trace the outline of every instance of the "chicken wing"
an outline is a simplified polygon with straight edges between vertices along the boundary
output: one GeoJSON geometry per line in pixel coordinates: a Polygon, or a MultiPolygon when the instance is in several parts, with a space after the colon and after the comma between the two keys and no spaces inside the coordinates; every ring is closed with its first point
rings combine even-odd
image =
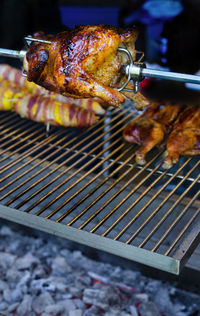
{"type": "Polygon", "coordinates": [[[51,44],[38,43],[38,42],[31,44],[24,60],[24,68],[27,73],[28,80],[39,84],[47,89],[66,96],[81,98],[97,97],[104,101],[106,105],[120,106],[125,100],[125,96],[115,88],[117,84],[124,80],[124,75],[120,74],[120,69],[127,57],[122,53],[118,52],[118,47],[126,47],[131,53],[134,60],[136,56],[135,43],[137,37],[137,33],[136,29],[123,30],[119,28],[103,25],[96,26],[80,26],[68,31],[60,33],[55,36],[46,36],[40,33],[33,35],[38,38],[51,40],[51,44]]]}

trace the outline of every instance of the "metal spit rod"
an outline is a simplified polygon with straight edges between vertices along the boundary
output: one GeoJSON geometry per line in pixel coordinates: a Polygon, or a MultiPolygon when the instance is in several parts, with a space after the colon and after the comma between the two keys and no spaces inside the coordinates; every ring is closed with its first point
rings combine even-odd
{"type": "MultiPolygon", "coordinates": [[[[130,64],[122,66],[122,70],[126,75],[127,79],[125,83],[124,83],[122,87],[118,88],[118,92],[124,90],[124,91],[133,92],[133,89],[125,89],[130,80],[134,80],[134,92],[137,93],[139,86],[139,81],[142,81],[146,77],[150,77],[169,80],[199,84],[200,84],[200,76],[180,73],[175,72],[171,72],[146,68],[146,65],[140,60],[144,57],[144,53],[138,62],[134,62],[131,53],[127,49],[119,47],[118,51],[125,53],[128,57],[130,64]]],[[[13,50],[0,48],[0,55],[3,56],[23,59],[26,54],[26,50],[13,50]]],[[[46,44],[51,44],[51,41],[34,38],[30,36],[26,36],[24,39],[28,46],[33,42],[40,42],[46,44]]],[[[23,70],[23,75],[27,76],[26,75],[23,70]]]]}

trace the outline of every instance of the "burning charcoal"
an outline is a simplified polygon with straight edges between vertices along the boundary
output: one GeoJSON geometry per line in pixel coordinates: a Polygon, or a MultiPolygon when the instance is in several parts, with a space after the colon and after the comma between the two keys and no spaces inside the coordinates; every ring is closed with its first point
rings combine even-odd
{"type": "Polygon", "coordinates": [[[126,284],[134,287],[135,285],[136,283],[138,287],[139,281],[141,279],[141,275],[139,271],[125,270],[126,271],[122,271],[123,282],[126,284]]]}
{"type": "Polygon", "coordinates": [[[102,316],[101,310],[97,307],[95,306],[91,306],[90,308],[86,310],[83,314],[83,316],[102,316]]]}
{"type": "Polygon", "coordinates": [[[20,287],[17,286],[11,293],[10,296],[12,302],[18,302],[22,300],[23,295],[20,287]]]}
{"type": "Polygon", "coordinates": [[[7,310],[8,308],[8,304],[6,302],[2,302],[1,304],[0,302],[0,312],[3,312],[7,310]]]}
{"type": "Polygon", "coordinates": [[[8,308],[8,312],[14,312],[17,308],[19,304],[19,302],[15,302],[17,303],[11,304],[8,308]]]}
{"type": "Polygon", "coordinates": [[[32,309],[32,297],[30,295],[26,294],[17,309],[17,314],[21,316],[22,316],[26,315],[30,313],[32,309]]]}
{"type": "Polygon", "coordinates": [[[0,292],[2,292],[9,287],[8,286],[8,285],[5,281],[1,280],[0,281],[0,292]]]}
{"type": "Polygon", "coordinates": [[[53,282],[52,278],[42,278],[44,279],[32,280],[31,284],[31,288],[33,293],[36,294],[40,292],[48,291],[52,292],[55,291],[56,287],[56,283],[54,282],[53,282]]]}
{"type": "Polygon", "coordinates": [[[77,298],[78,299],[74,299],[73,302],[74,302],[77,309],[81,309],[84,310],[85,309],[85,305],[83,301],[82,300],[77,298]]]}
{"type": "Polygon", "coordinates": [[[161,312],[162,311],[166,316],[170,316],[173,315],[174,311],[174,307],[169,296],[168,289],[166,287],[162,287],[160,286],[159,290],[154,297],[153,302],[157,305],[161,312]]]}
{"type": "Polygon", "coordinates": [[[80,275],[76,278],[75,282],[75,286],[80,289],[85,289],[83,288],[87,287],[91,285],[91,278],[85,275],[80,275]]]}
{"type": "Polygon", "coordinates": [[[155,304],[152,302],[143,302],[138,308],[139,312],[141,316],[161,316],[161,315],[155,304]]]}
{"type": "Polygon", "coordinates": [[[39,314],[40,313],[44,311],[45,311],[46,306],[54,304],[54,302],[51,295],[50,296],[49,292],[44,292],[34,299],[32,306],[34,311],[39,314]]]}
{"type": "Polygon", "coordinates": [[[136,307],[133,305],[130,306],[130,311],[132,316],[138,316],[138,313],[136,307]]]}
{"type": "Polygon", "coordinates": [[[103,309],[107,309],[109,305],[113,306],[120,305],[120,300],[118,296],[114,293],[112,289],[108,288],[102,289],[93,289],[87,288],[89,289],[85,289],[83,293],[83,301],[87,304],[89,304],[97,306],[103,309]]]}
{"type": "Polygon", "coordinates": [[[0,267],[5,268],[3,269],[7,269],[11,267],[14,263],[16,259],[16,256],[5,252],[0,252],[0,267]]]}
{"type": "Polygon", "coordinates": [[[82,290],[81,289],[74,286],[70,286],[69,290],[72,295],[76,297],[80,297],[82,294],[82,290]]]}
{"type": "Polygon", "coordinates": [[[58,303],[56,304],[49,305],[45,308],[45,312],[48,314],[49,314],[53,316],[63,312],[64,310],[63,306],[62,306],[58,303]]]}
{"type": "Polygon", "coordinates": [[[61,275],[67,276],[65,275],[71,273],[71,268],[66,261],[64,257],[58,256],[53,260],[52,267],[52,274],[56,276],[61,276],[59,275],[63,276],[61,275]]]}
{"type": "Polygon", "coordinates": [[[24,274],[22,271],[19,271],[12,267],[13,268],[8,269],[6,272],[6,278],[9,284],[10,283],[14,283],[14,284],[18,283],[24,274]]]}
{"type": "Polygon", "coordinates": [[[29,269],[34,265],[37,265],[39,262],[38,258],[37,258],[30,253],[27,254],[23,257],[17,259],[15,264],[16,268],[16,269],[20,270],[24,270],[29,269]]]}
{"type": "Polygon", "coordinates": [[[11,290],[9,289],[5,289],[3,292],[3,297],[6,302],[11,303],[11,290]]]}
{"type": "Polygon", "coordinates": [[[148,302],[149,298],[147,294],[145,293],[137,293],[137,295],[136,293],[134,297],[136,301],[143,302],[148,302]]]}
{"type": "Polygon", "coordinates": [[[0,229],[0,236],[12,236],[13,235],[13,231],[8,227],[10,226],[2,226],[0,229]]]}
{"type": "Polygon", "coordinates": [[[83,315],[83,311],[81,309],[77,309],[69,312],[69,316],[82,316],[83,315]]]}
{"type": "Polygon", "coordinates": [[[75,302],[74,304],[73,300],[67,299],[69,300],[64,300],[59,302],[59,305],[63,307],[64,312],[68,315],[67,313],[69,313],[69,311],[74,310],[76,309],[75,302]]]}
{"type": "Polygon", "coordinates": [[[109,281],[108,278],[105,277],[97,274],[93,272],[89,271],[88,274],[92,279],[100,281],[106,284],[110,282],[109,281]]]}

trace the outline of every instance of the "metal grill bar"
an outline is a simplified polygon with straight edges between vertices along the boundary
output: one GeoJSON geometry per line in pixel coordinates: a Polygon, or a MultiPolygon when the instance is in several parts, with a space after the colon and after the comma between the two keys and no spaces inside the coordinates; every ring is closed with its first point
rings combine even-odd
{"type": "MultiPolygon", "coordinates": [[[[131,242],[141,230],[148,222],[157,212],[171,195],[174,193],[175,189],[174,190],[169,193],[169,194],[159,205],[152,213],[147,219],[147,220],[143,222],[143,223],[137,231],[133,234],[132,235],[126,242],[127,244],[131,242]]],[[[146,206],[139,211],[143,212],[150,203],[162,192],[173,179],[176,175],[176,173],[180,172],[191,160],[191,158],[187,158],[189,159],[181,166],[179,170],[177,170],[173,177],[169,179],[165,183],[160,190],[158,190],[156,194],[149,200],[148,204],[144,205],[146,206]]],[[[133,219],[129,222],[129,226],[131,224],[134,219],[133,219]]],[[[181,181],[183,182],[183,178],[181,181]]]]}
{"type": "Polygon", "coordinates": [[[180,163],[169,171],[161,170],[163,150],[155,150],[149,155],[147,164],[143,167],[137,165],[134,161],[137,146],[125,143],[122,138],[122,132],[125,124],[131,120],[135,114],[125,107],[108,112],[106,116],[101,118],[96,125],[82,131],[78,131],[74,129],[52,128],[48,134],[42,125],[26,120],[22,120],[14,113],[0,113],[0,171],[1,177],[0,200],[3,204],[0,208],[0,216],[12,220],[69,238],[73,240],[153,266],[166,271],[178,274],[199,241],[200,235],[199,227],[200,215],[200,191],[198,186],[200,181],[199,166],[200,162],[197,157],[181,158],[180,163]]]}
{"type": "MultiPolygon", "coordinates": [[[[51,180],[46,184],[31,195],[26,199],[17,205],[16,208],[19,208],[47,187],[56,180],[66,173],[74,167],[84,159],[84,156],[74,163],[69,167],[64,170],[57,176],[51,180]]],[[[56,187],[55,187],[44,196],[38,200],[35,204],[26,209],[26,212],[28,212],[34,207],[49,196],[53,192],[61,186],[62,186],[64,182],[56,187]]],[[[89,152],[89,154],[93,152],[104,144],[110,139],[114,136],[112,135],[107,139],[105,140],[89,152]]],[[[95,140],[83,147],[84,150],[90,146],[104,135],[105,135],[106,132],[101,135],[95,140]]],[[[91,162],[90,160],[88,163],[82,166],[79,170],[75,171],[75,172],[71,177],[78,173],[79,172],[91,162]]],[[[76,153],[70,157],[69,161],[70,160],[76,156],[77,156],[77,153],[76,153]]],[[[121,121],[120,119],[120,123],[126,119],[124,117],[121,121]]],[[[56,169],[52,170],[52,174],[53,172],[58,169],[56,169]]],[[[115,125],[114,127],[110,129],[110,131],[115,127],[117,126],[115,125]]],[[[120,132],[121,131],[117,131],[117,133],[115,133],[115,135],[120,132]]],[[[57,167],[59,168],[63,164],[59,164],[61,165],[57,167]]],[[[106,150],[100,153],[103,154],[106,150]]],[[[45,178],[41,178],[40,181],[44,179],[45,178]]],[[[68,160],[66,160],[65,163],[66,165],[66,163],[68,160]]],[[[10,205],[10,203],[5,205],[10,205]]],[[[116,124],[119,125],[119,122],[116,124]]],[[[24,194],[24,193],[25,192],[21,193],[24,194]]],[[[129,116],[131,115],[130,113],[129,116]]]]}

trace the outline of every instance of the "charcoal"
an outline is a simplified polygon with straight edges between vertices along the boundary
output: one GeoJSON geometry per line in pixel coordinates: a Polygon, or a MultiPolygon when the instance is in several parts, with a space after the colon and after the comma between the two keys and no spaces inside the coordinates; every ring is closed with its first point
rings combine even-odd
{"type": "Polygon", "coordinates": [[[76,308],[74,301],[70,299],[68,299],[66,300],[61,301],[60,300],[59,305],[63,307],[64,312],[68,313],[69,311],[77,309],[76,308]]]}
{"type": "Polygon", "coordinates": [[[17,286],[10,294],[11,303],[12,302],[18,302],[22,300],[23,296],[23,294],[21,288],[17,286]]]}
{"type": "Polygon", "coordinates": [[[66,261],[64,257],[60,256],[58,256],[53,260],[52,267],[52,274],[56,276],[65,276],[70,273],[72,269],[71,268],[66,261]]]}
{"type": "Polygon", "coordinates": [[[3,269],[7,269],[13,265],[16,259],[16,256],[9,253],[4,252],[0,252],[0,267],[5,268],[3,269]]]}
{"type": "Polygon", "coordinates": [[[8,283],[4,282],[6,281],[0,280],[0,292],[2,292],[6,289],[8,288],[8,283]]]}
{"type": "Polygon", "coordinates": [[[27,254],[23,257],[17,259],[15,263],[15,265],[18,270],[22,270],[29,269],[34,265],[38,264],[39,262],[38,258],[37,258],[31,254],[29,253],[27,254]]]}
{"type": "Polygon", "coordinates": [[[58,303],[59,304],[54,304],[46,306],[45,311],[47,314],[56,315],[63,312],[64,310],[63,306],[58,303]]]}
{"type": "Polygon", "coordinates": [[[129,310],[130,308],[130,312],[132,316],[138,316],[139,315],[137,310],[135,306],[134,305],[130,305],[129,310]]]}
{"type": "Polygon", "coordinates": [[[1,302],[0,305],[0,312],[3,312],[9,309],[7,308],[9,307],[8,303],[5,302],[1,302]]]}
{"type": "Polygon", "coordinates": [[[145,302],[141,303],[141,304],[138,309],[139,309],[139,312],[141,316],[161,316],[161,314],[156,306],[153,302],[145,302]]]}
{"type": "Polygon", "coordinates": [[[43,233],[34,231],[34,236],[28,236],[19,230],[16,232],[0,224],[0,313],[7,316],[92,316],[188,316],[200,316],[200,296],[177,288],[174,284],[148,278],[138,271],[124,269],[110,264],[89,259],[82,254],[80,250],[73,250],[74,245],[63,239],[47,236],[43,233]]]}
{"type": "Polygon", "coordinates": [[[8,312],[15,312],[15,311],[17,308],[19,304],[18,302],[16,303],[11,304],[8,308],[8,312]]]}
{"type": "Polygon", "coordinates": [[[19,305],[17,309],[17,314],[21,316],[24,316],[29,315],[32,309],[32,297],[30,295],[26,294],[23,298],[23,299],[19,305]]]}
{"type": "Polygon", "coordinates": [[[39,314],[40,313],[44,311],[45,311],[45,309],[48,305],[52,305],[54,302],[51,295],[50,296],[49,292],[45,292],[41,294],[33,300],[32,306],[34,311],[39,314]]]}
{"type": "Polygon", "coordinates": [[[77,309],[69,312],[69,316],[82,316],[83,315],[83,311],[81,309],[77,309]]]}

